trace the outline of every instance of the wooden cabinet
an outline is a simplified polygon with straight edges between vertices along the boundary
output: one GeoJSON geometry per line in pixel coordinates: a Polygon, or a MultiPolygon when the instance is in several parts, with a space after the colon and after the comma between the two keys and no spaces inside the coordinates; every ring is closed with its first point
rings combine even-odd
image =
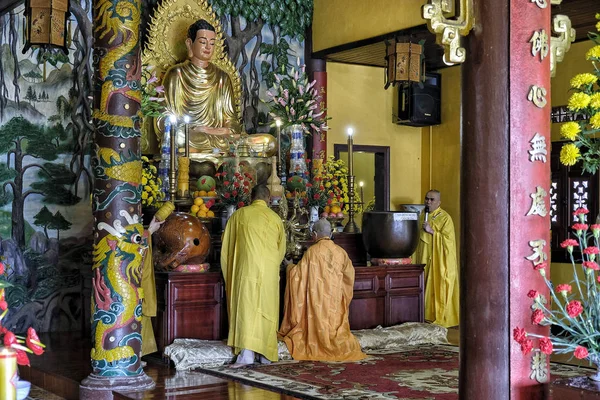
{"type": "MultiPolygon", "coordinates": [[[[156,272],[158,310],[153,322],[158,348],[160,352],[177,338],[192,338],[214,340],[226,338],[228,325],[224,284],[219,270],[204,273],[156,272]]],[[[374,267],[360,266],[355,268],[354,296],[350,306],[349,316],[351,329],[364,329],[398,324],[406,322],[424,322],[423,265],[403,265],[395,267],[374,267]]],[[[282,273],[281,288],[281,315],[283,315],[283,296],[285,288],[285,273],[282,273]]]]}
{"type": "Polygon", "coordinates": [[[355,267],[355,279],[353,300],[350,305],[349,317],[351,329],[364,329],[373,328],[380,325],[385,327],[406,322],[424,322],[424,296],[423,265],[403,265],[391,267],[373,267],[361,266],[355,267]]]}
{"type": "Polygon", "coordinates": [[[223,283],[220,271],[200,273],[156,272],[157,298],[157,317],[153,319],[153,326],[159,351],[163,351],[164,347],[172,343],[175,338],[191,338],[217,340],[226,336],[226,330],[227,317],[225,305],[223,283]]]}

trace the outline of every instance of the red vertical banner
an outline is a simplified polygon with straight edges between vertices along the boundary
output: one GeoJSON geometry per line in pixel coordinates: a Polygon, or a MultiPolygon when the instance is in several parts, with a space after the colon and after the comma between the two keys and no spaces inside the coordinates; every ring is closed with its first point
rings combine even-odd
{"type": "MultiPolygon", "coordinates": [[[[321,165],[318,160],[321,160],[321,163],[324,162],[327,156],[327,131],[314,132],[313,130],[312,157],[314,167],[318,167],[321,165]]],[[[327,98],[327,73],[324,71],[316,71],[312,74],[316,82],[314,87],[317,91],[318,96],[317,99],[319,105],[318,110],[323,112],[322,118],[326,118],[327,98]]]]}
{"type": "MultiPolygon", "coordinates": [[[[510,321],[511,335],[516,327],[522,328],[527,332],[545,337],[549,336],[549,328],[534,323],[532,305],[537,291],[540,301],[547,300],[546,307],[551,308],[549,291],[541,275],[549,276],[551,247],[550,232],[550,149],[551,145],[550,128],[550,53],[551,19],[550,1],[510,0],[510,99],[509,103],[510,127],[510,159],[509,163],[510,189],[510,285],[508,293],[510,300],[510,321]]],[[[511,340],[510,361],[511,399],[531,399],[542,398],[542,384],[549,381],[549,356],[539,348],[544,339],[530,337],[511,340]]],[[[500,103],[497,111],[506,112],[500,103]]]]}

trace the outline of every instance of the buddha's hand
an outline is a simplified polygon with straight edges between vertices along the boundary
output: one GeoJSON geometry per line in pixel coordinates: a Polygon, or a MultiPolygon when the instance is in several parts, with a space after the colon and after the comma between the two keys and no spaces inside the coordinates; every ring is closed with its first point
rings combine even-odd
{"type": "Polygon", "coordinates": [[[230,128],[224,127],[212,127],[204,126],[200,128],[202,132],[213,135],[228,136],[232,135],[232,132],[230,128]]]}

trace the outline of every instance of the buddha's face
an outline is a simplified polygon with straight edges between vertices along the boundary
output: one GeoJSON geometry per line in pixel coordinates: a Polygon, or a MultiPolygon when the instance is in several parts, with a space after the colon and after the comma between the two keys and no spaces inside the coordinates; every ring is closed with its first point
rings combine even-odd
{"type": "Polygon", "coordinates": [[[208,30],[198,30],[196,34],[196,38],[193,42],[189,39],[190,38],[186,39],[186,45],[188,49],[188,54],[192,61],[198,61],[202,63],[208,63],[211,59],[214,52],[214,49],[216,37],[216,33],[212,31],[208,30]]]}

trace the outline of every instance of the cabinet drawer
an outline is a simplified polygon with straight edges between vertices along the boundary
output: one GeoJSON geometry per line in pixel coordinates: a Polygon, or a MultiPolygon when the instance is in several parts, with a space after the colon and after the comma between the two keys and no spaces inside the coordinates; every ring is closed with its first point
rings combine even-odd
{"type": "Polygon", "coordinates": [[[420,288],[420,276],[411,276],[389,275],[388,278],[388,290],[400,288],[408,288],[406,287],[415,288],[420,288]]]}
{"type": "Polygon", "coordinates": [[[172,300],[175,304],[179,303],[198,302],[202,303],[205,302],[220,302],[221,283],[203,284],[189,284],[177,283],[172,286],[172,300]]]}
{"type": "Polygon", "coordinates": [[[353,288],[355,293],[359,293],[364,292],[373,293],[377,292],[378,288],[378,277],[374,276],[370,277],[356,277],[353,288]]]}

